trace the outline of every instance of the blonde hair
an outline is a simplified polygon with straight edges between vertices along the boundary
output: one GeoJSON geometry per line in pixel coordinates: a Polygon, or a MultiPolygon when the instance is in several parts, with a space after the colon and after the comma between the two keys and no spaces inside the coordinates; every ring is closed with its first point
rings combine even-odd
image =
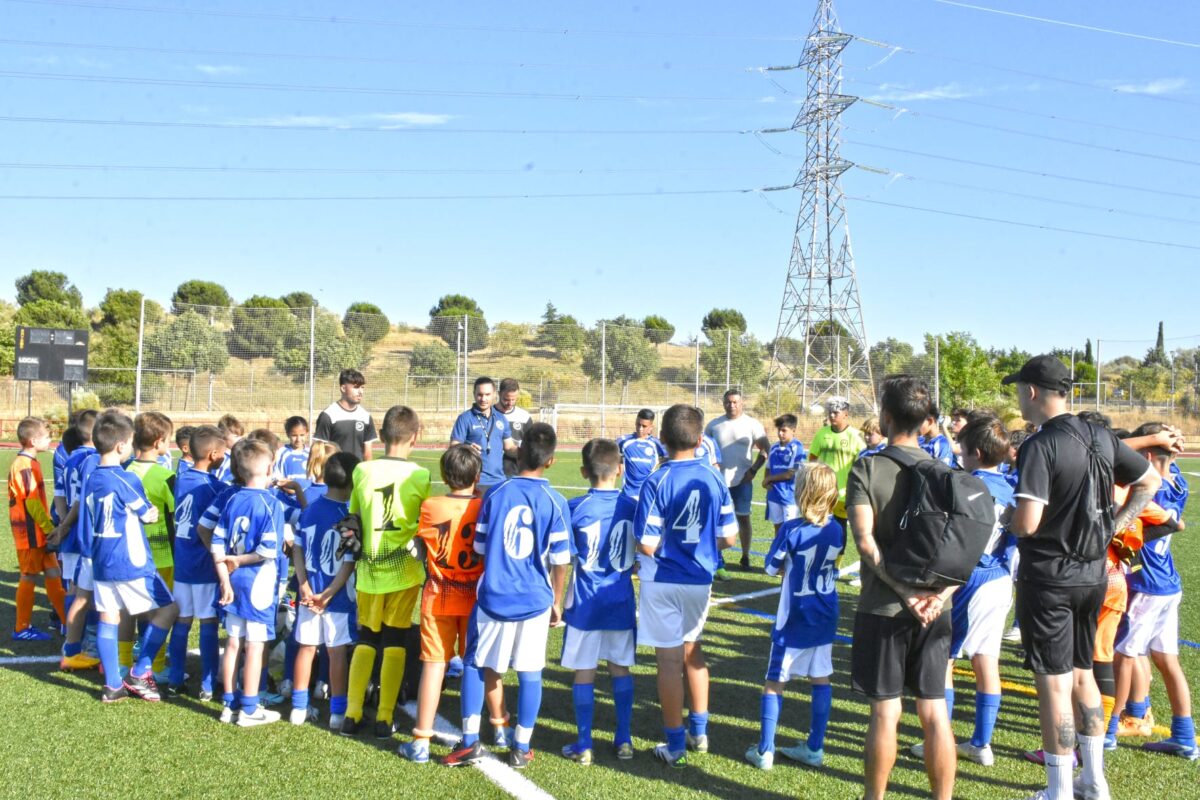
{"type": "Polygon", "coordinates": [[[311,448],[306,467],[307,478],[315,483],[323,483],[325,465],[329,458],[336,453],[340,452],[340,448],[332,442],[321,442],[316,444],[311,448]]]}
{"type": "Polygon", "coordinates": [[[870,417],[864,421],[860,429],[861,434],[865,437],[871,434],[882,434],[881,428],[877,417],[870,417]]]}
{"type": "Polygon", "coordinates": [[[839,496],[839,492],[836,473],[826,464],[814,461],[806,466],[803,485],[798,494],[797,501],[800,516],[811,523],[819,525],[826,523],[839,496]]]}

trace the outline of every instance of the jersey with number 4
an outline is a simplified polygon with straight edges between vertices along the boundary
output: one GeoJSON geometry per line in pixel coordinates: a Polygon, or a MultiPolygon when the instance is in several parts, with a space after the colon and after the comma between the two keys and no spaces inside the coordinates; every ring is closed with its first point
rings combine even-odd
{"type": "Polygon", "coordinates": [[[221,491],[228,487],[210,473],[184,464],[176,477],[175,488],[175,539],[174,544],[175,580],[186,583],[204,584],[217,582],[218,578],[211,553],[197,534],[203,514],[221,491]]]}
{"type": "Polygon", "coordinates": [[[563,620],[577,630],[633,630],[636,626],[635,598],[632,582],[632,569],[636,555],[636,540],[633,534],[633,521],[637,506],[635,501],[621,491],[592,489],[586,495],[569,500],[572,528],[571,541],[574,564],[563,620]]]}
{"type": "Polygon", "coordinates": [[[639,544],[655,548],[654,556],[639,555],[639,580],[667,583],[709,585],[719,565],[719,540],[736,536],[737,530],[732,501],[723,477],[706,463],[696,459],[669,462],[649,477],[643,486],[635,517],[634,528],[639,544]]]}
{"type": "Polygon", "coordinates": [[[772,632],[772,643],[789,648],[809,648],[833,643],[838,620],[837,575],[836,560],[841,551],[844,532],[831,516],[824,525],[817,525],[803,518],[787,521],[780,528],[765,558],[765,571],[770,575],[782,574],[783,580],[776,622],[772,632]]]}
{"type": "MultiPolygon", "coordinates": [[[[335,527],[348,513],[348,503],[322,497],[300,514],[299,529],[294,546],[302,551],[309,587],[315,596],[330,586],[343,565],[354,562],[353,556],[347,553],[340,559],[335,555],[341,540],[341,534],[335,527]]],[[[333,597],[325,607],[328,612],[353,613],[356,607],[354,577],[352,572],[347,582],[333,597]]]]}
{"type": "Polygon", "coordinates": [[[264,489],[241,488],[226,504],[212,535],[211,550],[215,557],[253,553],[261,556],[264,560],[236,568],[229,576],[235,600],[226,607],[228,611],[248,621],[274,625],[278,568],[276,561],[283,537],[283,513],[280,504],[264,489]]]}
{"type": "Polygon", "coordinates": [[[537,617],[552,606],[551,567],[570,564],[570,511],[564,498],[543,478],[517,476],[490,489],[483,502],[476,527],[474,548],[484,559],[484,573],[478,585],[477,604],[488,616],[500,621],[520,621],[537,617]]]}
{"type": "Polygon", "coordinates": [[[83,504],[87,509],[91,532],[91,552],[84,554],[92,557],[94,580],[107,582],[126,581],[152,576],[155,572],[155,565],[143,525],[143,518],[151,509],[138,478],[116,465],[97,467],[89,478],[83,504]]]}

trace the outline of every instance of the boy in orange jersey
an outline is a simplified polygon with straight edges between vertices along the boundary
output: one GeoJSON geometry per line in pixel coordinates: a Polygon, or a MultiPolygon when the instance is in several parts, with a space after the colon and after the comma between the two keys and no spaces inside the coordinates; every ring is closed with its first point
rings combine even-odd
{"type": "Polygon", "coordinates": [[[42,574],[47,596],[60,620],[64,620],[64,590],[57,556],[46,549],[46,532],[54,529],[47,502],[44,482],[37,454],[49,448],[49,430],[45,420],[29,417],[19,423],[17,431],[22,448],[11,464],[8,483],[10,521],[19,563],[20,573],[16,596],[16,623],[12,638],[16,641],[47,641],[51,635],[32,625],[36,575],[42,574]]]}

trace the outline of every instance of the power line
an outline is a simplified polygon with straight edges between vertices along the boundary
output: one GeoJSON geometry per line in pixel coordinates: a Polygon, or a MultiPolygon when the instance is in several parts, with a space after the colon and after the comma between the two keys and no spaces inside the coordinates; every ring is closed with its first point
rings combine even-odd
{"type": "Polygon", "coordinates": [[[971,4],[954,0],[932,0],[936,3],[1005,16],[1059,26],[1135,39],[1196,49],[1200,49],[1200,43],[1142,34],[1097,26],[1043,17],[971,4]]]}
{"type": "Polygon", "coordinates": [[[436,195],[203,195],[44,195],[16,194],[0,195],[0,201],[76,201],[225,202],[265,202],[288,201],[318,202],[441,201],[533,199],[640,197],[735,194],[747,194],[759,191],[751,188],[733,189],[627,191],[609,192],[478,194],[436,195]]]}
{"type": "Polygon", "coordinates": [[[991,223],[1104,239],[1200,251],[1200,246],[1176,242],[1155,240],[1109,234],[1020,221],[919,206],[896,203],[873,199],[867,197],[846,195],[847,199],[870,204],[991,223]]]}
{"type": "Polygon", "coordinates": [[[287,174],[356,175],[531,175],[633,174],[733,172],[744,172],[756,169],[776,169],[776,167],[720,167],[676,168],[664,167],[642,168],[523,168],[475,169],[460,168],[440,169],[422,169],[293,167],[213,166],[117,164],[44,163],[0,162],[0,169],[60,171],[133,172],[153,172],[287,174]]]}
{"type": "Polygon", "coordinates": [[[778,36],[650,31],[606,30],[569,28],[543,28],[524,26],[468,25],[464,24],[415,22],[373,18],[344,17],[333,15],[322,16],[208,9],[170,8],[119,3],[83,2],[79,0],[3,0],[4,2],[104,10],[162,14],[345,25],[356,25],[435,30],[516,33],[564,36],[577,36],[683,38],[754,41],[793,42],[803,40],[804,36],[778,36]]]}

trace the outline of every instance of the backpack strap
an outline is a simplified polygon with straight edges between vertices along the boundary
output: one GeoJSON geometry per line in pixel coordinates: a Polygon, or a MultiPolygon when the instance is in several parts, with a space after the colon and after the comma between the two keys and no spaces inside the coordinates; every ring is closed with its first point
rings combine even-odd
{"type": "Polygon", "coordinates": [[[916,466],[917,460],[914,456],[897,446],[889,445],[875,455],[885,456],[902,467],[910,469],[916,466]]]}
{"type": "Polygon", "coordinates": [[[1084,448],[1089,454],[1094,456],[1111,469],[1111,464],[1102,452],[1100,446],[1097,436],[1097,426],[1087,421],[1088,430],[1090,435],[1090,442],[1086,440],[1068,424],[1055,424],[1051,427],[1066,433],[1084,448]]]}

